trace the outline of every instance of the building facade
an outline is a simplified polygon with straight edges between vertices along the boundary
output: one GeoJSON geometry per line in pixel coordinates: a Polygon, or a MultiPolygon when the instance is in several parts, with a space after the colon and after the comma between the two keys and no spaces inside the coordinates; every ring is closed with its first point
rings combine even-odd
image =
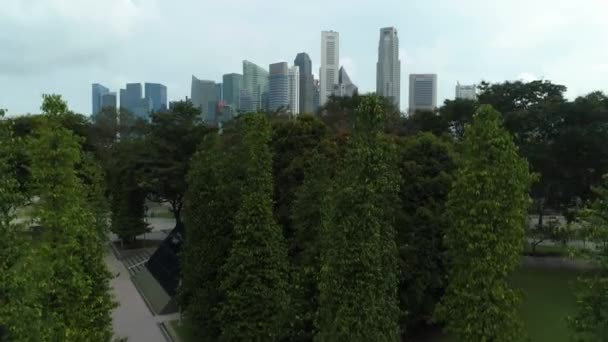
{"type": "Polygon", "coordinates": [[[215,110],[218,100],[216,82],[209,80],[201,80],[192,75],[191,92],[191,100],[193,105],[201,111],[202,120],[208,123],[215,123],[216,119],[216,114],[215,110]]]}
{"type": "Polygon", "coordinates": [[[397,31],[394,27],[380,28],[380,34],[378,52],[377,72],[376,79],[377,77],[376,94],[389,98],[392,103],[399,109],[400,105],[400,83],[401,63],[399,59],[399,40],[397,31]]]}
{"type": "Polygon", "coordinates": [[[168,109],[167,94],[167,87],[161,84],[157,83],[144,83],[145,93],[145,97],[150,99],[152,103],[152,111],[156,112],[163,111],[168,109]]]}
{"type": "Polygon", "coordinates": [[[477,98],[477,87],[475,84],[471,85],[461,85],[458,81],[455,90],[455,98],[458,99],[476,100],[477,98]]]}
{"type": "Polygon", "coordinates": [[[437,74],[410,74],[409,81],[409,107],[408,112],[411,114],[419,110],[431,111],[437,108],[437,74]]]}
{"type": "Polygon", "coordinates": [[[321,65],[319,74],[320,78],[320,97],[319,102],[321,107],[325,104],[328,98],[333,93],[334,86],[338,84],[339,60],[339,33],[334,31],[323,31],[321,35],[321,65]]]}
{"type": "Polygon", "coordinates": [[[223,75],[222,83],[223,89],[223,98],[226,105],[228,105],[234,109],[240,109],[240,94],[243,84],[243,75],[235,73],[231,73],[223,75]]]}
{"type": "Polygon", "coordinates": [[[116,92],[109,92],[102,95],[101,96],[101,102],[100,104],[101,110],[107,108],[115,110],[117,109],[117,96],[116,92]]]}
{"type": "Polygon", "coordinates": [[[289,108],[289,112],[293,115],[298,115],[300,112],[300,77],[299,68],[296,64],[292,67],[288,69],[288,86],[289,108]]]}
{"type": "Polygon", "coordinates": [[[243,90],[242,95],[245,97],[242,102],[247,105],[240,109],[244,111],[249,112],[257,111],[263,109],[263,105],[264,103],[262,99],[263,94],[268,92],[268,78],[269,74],[266,70],[251,62],[244,60],[243,63],[243,90]]]}
{"type": "Polygon", "coordinates": [[[101,110],[102,108],[101,104],[102,98],[102,96],[109,93],[109,89],[106,87],[102,85],[97,83],[93,83],[92,86],[92,110],[91,115],[94,116],[98,114],[101,110]]]}
{"type": "Polygon", "coordinates": [[[288,64],[285,62],[280,62],[269,65],[269,111],[275,111],[281,109],[287,110],[289,104],[289,85],[288,64]]]}
{"type": "Polygon", "coordinates": [[[358,93],[358,88],[351,80],[344,67],[340,67],[338,80],[338,84],[334,86],[333,93],[334,96],[343,97],[351,97],[358,93]]]}
{"type": "Polygon", "coordinates": [[[312,71],[312,61],[307,53],[301,52],[303,53],[298,53],[294,61],[294,65],[298,67],[299,71],[299,113],[315,113],[314,100],[314,77],[312,71]]]}

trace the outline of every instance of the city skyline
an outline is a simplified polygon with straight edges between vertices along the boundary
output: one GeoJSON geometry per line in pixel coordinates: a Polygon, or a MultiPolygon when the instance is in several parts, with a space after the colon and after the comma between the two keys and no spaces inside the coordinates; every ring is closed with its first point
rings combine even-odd
{"type": "Polygon", "coordinates": [[[239,0],[229,5],[185,1],[180,5],[153,0],[135,2],[114,0],[93,4],[74,2],[68,7],[55,0],[43,2],[9,2],[0,15],[0,31],[5,33],[0,39],[6,48],[0,56],[0,107],[7,108],[10,114],[38,113],[42,93],[61,93],[75,112],[90,114],[90,84],[97,82],[111,89],[117,89],[134,80],[152,80],[166,85],[170,92],[170,101],[182,99],[190,94],[190,74],[220,82],[223,74],[240,71],[241,59],[249,59],[263,66],[278,60],[292,61],[297,52],[308,52],[312,61],[312,70],[318,80],[320,63],[319,31],[326,30],[340,31],[340,61],[363,94],[376,89],[376,66],[379,28],[393,26],[400,32],[401,86],[401,106],[403,110],[407,101],[408,78],[409,73],[437,73],[442,78],[438,90],[438,103],[453,97],[455,83],[477,84],[482,80],[501,82],[507,80],[544,78],[568,87],[569,99],[596,90],[608,91],[608,29],[603,17],[608,10],[608,3],[602,0],[587,0],[584,7],[563,0],[498,1],[491,4],[480,0],[451,1],[433,0],[421,3],[390,1],[381,7],[370,3],[357,6],[338,0],[328,4],[317,0],[301,5],[290,2],[271,2],[260,5],[239,0]],[[228,21],[233,23],[223,35],[206,34],[228,21]],[[264,20],[270,8],[284,14],[270,23],[264,20]],[[196,19],[203,9],[217,14],[200,23],[196,19]],[[195,45],[188,42],[192,33],[200,38],[195,45]],[[63,37],[58,43],[45,38],[49,35],[63,37]],[[527,10],[523,13],[519,10],[524,3],[527,10]],[[323,5],[324,11],[314,10],[323,5]]]}

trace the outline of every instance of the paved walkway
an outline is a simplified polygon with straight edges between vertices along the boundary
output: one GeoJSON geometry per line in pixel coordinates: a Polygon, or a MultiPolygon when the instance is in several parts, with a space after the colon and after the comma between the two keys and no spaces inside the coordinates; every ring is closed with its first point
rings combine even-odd
{"type": "Polygon", "coordinates": [[[115,298],[119,305],[113,312],[112,316],[113,320],[113,328],[116,336],[121,338],[127,337],[129,342],[166,342],[165,338],[158,327],[157,322],[161,321],[163,316],[153,316],[147,307],[131,280],[127,270],[121,262],[117,260],[113,253],[110,252],[105,255],[105,261],[112,275],[121,274],[111,280],[111,284],[115,298]]]}

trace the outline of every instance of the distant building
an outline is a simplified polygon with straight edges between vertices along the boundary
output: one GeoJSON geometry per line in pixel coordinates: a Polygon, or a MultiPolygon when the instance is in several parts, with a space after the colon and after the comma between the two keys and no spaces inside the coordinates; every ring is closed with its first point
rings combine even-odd
{"type": "Polygon", "coordinates": [[[92,86],[92,110],[91,115],[94,116],[98,114],[101,110],[102,108],[101,104],[102,98],[102,96],[108,93],[109,93],[109,89],[106,87],[102,85],[97,83],[93,83],[92,86]]]}
{"type": "Polygon", "coordinates": [[[243,111],[250,112],[261,110],[263,106],[262,95],[266,92],[268,92],[268,78],[269,74],[266,70],[251,62],[244,60],[243,63],[243,90],[242,95],[245,97],[243,102],[244,102],[250,106],[245,106],[241,103],[242,109],[243,111]]]}
{"type": "Polygon", "coordinates": [[[115,110],[117,109],[117,96],[116,92],[110,92],[103,94],[101,97],[101,102],[100,106],[102,110],[107,108],[115,110]]]}
{"type": "Polygon", "coordinates": [[[155,112],[163,111],[168,109],[167,94],[167,87],[161,84],[157,83],[144,83],[145,93],[145,97],[150,99],[152,103],[152,111],[155,112]]]}
{"type": "Polygon", "coordinates": [[[457,99],[461,99],[476,100],[477,98],[477,87],[475,84],[471,85],[462,85],[458,82],[457,82],[455,94],[455,98],[457,99]]]}
{"type": "Polygon", "coordinates": [[[300,112],[300,80],[299,67],[296,65],[288,69],[288,88],[289,108],[289,112],[294,115],[298,115],[300,112]]]}
{"type": "Polygon", "coordinates": [[[328,98],[332,93],[335,85],[338,84],[339,60],[339,33],[334,31],[323,31],[321,38],[321,64],[319,76],[320,76],[320,106],[324,105],[328,98]]]}
{"type": "Polygon", "coordinates": [[[333,89],[333,95],[340,97],[351,97],[358,93],[358,89],[356,85],[353,84],[344,67],[340,67],[338,80],[338,84],[335,85],[333,89]]]}
{"type": "Polygon", "coordinates": [[[313,105],[314,113],[315,113],[319,110],[320,106],[320,81],[316,79],[314,80],[313,89],[313,105]]]}
{"type": "Polygon", "coordinates": [[[427,110],[431,111],[436,109],[437,105],[437,74],[410,74],[409,81],[409,113],[414,113],[418,110],[427,110]]]}
{"type": "Polygon", "coordinates": [[[203,120],[208,123],[215,123],[216,119],[216,108],[218,100],[216,82],[209,80],[201,80],[192,75],[191,94],[191,100],[194,106],[200,109],[203,120]]]}
{"type": "Polygon", "coordinates": [[[380,34],[378,52],[377,73],[376,77],[377,79],[376,94],[389,98],[394,105],[398,108],[400,107],[400,82],[401,64],[399,58],[399,39],[397,34],[397,30],[393,27],[389,27],[380,29],[380,34]]]}
{"type": "Polygon", "coordinates": [[[299,81],[299,113],[315,113],[314,98],[314,77],[312,71],[312,61],[307,53],[302,52],[297,54],[294,63],[299,69],[300,80],[299,81]]]}
{"type": "Polygon", "coordinates": [[[269,65],[269,111],[275,111],[281,109],[286,110],[289,105],[289,93],[288,64],[285,62],[280,62],[269,65]]]}
{"type": "Polygon", "coordinates": [[[147,97],[143,97],[142,87],[140,83],[127,83],[125,89],[120,89],[120,108],[128,111],[138,117],[144,119],[148,120],[149,116],[153,109],[153,105],[152,98],[147,97]]]}
{"type": "Polygon", "coordinates": [[[239,109],[240,105],[240,94],[243,84],[243,75],[234,73],[223,75],[223,84],[222,82],[223,90],[223,98],[226,104],[230,106],[234,109],[239,109]]]}

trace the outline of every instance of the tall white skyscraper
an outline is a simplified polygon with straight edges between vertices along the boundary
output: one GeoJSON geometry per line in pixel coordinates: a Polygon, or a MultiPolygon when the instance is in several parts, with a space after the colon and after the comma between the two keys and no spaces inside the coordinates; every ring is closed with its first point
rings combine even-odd
{"type": "Polygon", "coordinates": [[[436,109],[437,105],[437,74],[410,74],[409,81],[409,113],[412,114],[419,110],[426,110],[431,111],[436,109]]]}
{"type": "Polygon", "coordinates": [[[471,85],[462,85],[458,82],[457,82],[455,94],[455,98],[457,99],[461,99],[476,100],[477,98],[477,94],[476,90],[477,86],[475,84],[471,85]]]}
{"type": "Polygon", "coordinates": [[[400,103],[400,80],[401,64],[399,58],[399,40],[397,31],[394,27],[380,28],[380,34],[378,51],[377,74],[377,81],[376,94],[389,98],[394,105],[399,109],[400,103]]]}
{"type": "Polygon", "coordinates": [[[300,79],[299,66],[295,65],[289,68],[288,75],[288,82],[289,104],[289,110],[294,116],[300,114],[300,79]]]}
{"type": "Polygon", "coordinates": [[[339,60],[339,33],[334,31],[322,31],[321,40],[321,53],[320,82],[320,92],[319,105],[322,106],[326,103],[327,99],[333,92],[334,86],[338,84],[339,60]]]}

